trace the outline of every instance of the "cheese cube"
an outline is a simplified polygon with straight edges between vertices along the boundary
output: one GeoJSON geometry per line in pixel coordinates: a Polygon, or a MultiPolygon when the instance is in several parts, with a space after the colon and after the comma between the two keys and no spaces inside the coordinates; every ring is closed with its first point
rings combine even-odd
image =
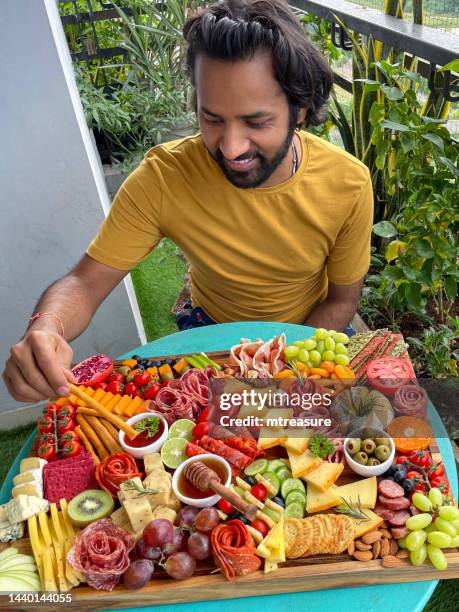
{"type": "MultiPolygon", "coordinates": [[[[120,486],[120,490],[118,494],[120,501],[123,501],[129,499],[135,499],[139,498],[139,491],[137,491],[133,488],[126,482],[122,482],[120,486]]],[[[134,483],[140,487],[140,489],[143,489],[143,485],[140,477],[136,477],[129,480],[134,483]]]]}
{"type": "Polygon", "coordinates": [[[23,473],[30,470],[37,469],[42,469],[47,463],[47,461],[41,458],[35,457],[27,457],[29,458],[22,459],[20,465],[20,472],[23,473]]]}
{"type": "Polygon", "coordinates": [[[340,504],[341,500],[339,496],[336,492],[337,487],[333,486],[325,491],[322,491],[313,485],[308,483],[307,490],[307,496],[306,507],[307,513],[313,513],[322,511],[333,507],[340,504]]]}
{"type": "Polygon", "coordinates": [[[142,497],[138,499],[128,499],[123,502],[123,506],[128,516],[134,532],[137,532],[144,529],[147,524],[153,520],[153,514],[149,503],[147,499],[142,497]]]}
{"type": "Polygon", "coordinates": [[[126,526],[131,526],[129,518],[125,509],[122,505],[121,507],[113,512],[110,516],[114,523],[120,527],[126,528],[126,526]]]}
{"type": "Polygon", "coordinates": [[[305,475],[314,470],[322,464],[322,459],[316,456],[308,450],[299,455],[288,450],[288,455],[293,478],[301,477],[305,475]]]}
{"type": "Polygon", "coordinates": [[[147,476],[152,470],[156,469],[160,469],[164,470],[164,466],[161,457],[160,453],[151,453],[143,457],[144,465],[147,476]]]}
{"type": "Polygon", "coordinates": [[[0,522],[0,542],[5,543],[9,542],[14,541],[23,537],[24,533],[24,522],[14,523],[16,524],[11,524],[8,522],[0,522]]]}
{"type": "Polygon", "coordinates": [[[29,470],[29,471],[16,475],[13,479],[13,485],[15,486],[23,484],[33,483],[37,480],[35,476],[35,475],[37,471],[33,470],[29,470]]]}
{"type": "Polygon", "coordinates": [[[145,489],[153,489],[159,492],[154,494],[150,494],[146,496],[152,508],[153,509],[159,505],[163,505],[168,506],[171,492],[172,490],[171,479],[171,475],[163,469],[154,468],[144,480],[143,483],[145,489]]]}
{"type": "Polygon", "coordinates": [[[180,501],[172,490],[171,489],[167,505],[169,508],[178,512],[180,509],[181,505],[180,501]]]}
{"type": "Polygon", "coordinates": [[[168,520],[174,524],[177,514],[177,512],[169,507],[161,505],[155,508],[152,513],[153,519],[164,519],[168,520]]]}
{"type": "Polygon", "coordinates": [[[39,498],[43,496],[42,487],[35,481],[30,483],[18,485],[12,488],[12,497],[15,498],[21,495],[38,497],[39,498]]]}
{"type": "Polygon", "coordinates": [[[331,487],[336,481],[344,468],[344,464],[340,463],[332,463],[324,462],[317,469],[302,477],[306,482],[313,485],[322,491],[324,491],[331,487]]]}
{"type": "Polygon", "coordinates": [[[41,499],[35,496],[25,495],[20,494],[16,498],[11,500],[8,502],[6,511],[7,513],[8,521],[13,524],[26,520],[42,511],[48,512],[49,504],[47,500],[41,499]]]}

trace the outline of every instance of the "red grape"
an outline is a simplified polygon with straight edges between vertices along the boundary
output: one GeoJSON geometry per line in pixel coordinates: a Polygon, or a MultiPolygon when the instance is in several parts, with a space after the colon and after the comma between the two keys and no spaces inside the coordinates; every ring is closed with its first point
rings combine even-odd
{"type": "Polygon", "coordinates": [[[166,556],[168,556],[178,551],[186,549],[186,544],[187,540],[185,535],[181,531],[179,527],[174,527],[173,539],[164,546],[163,551],[166,556]]]}
{"type": "Polygon", "coordinates": [[[123,582],[126,587],[130,589],[136,589],[141,588],[150,580],[154,570],[153,563],[146,559],[139,559],[132,562],[124,573],[123,576],[123,582]]]}
{"type": "Polygon", "coordinates": [[[185,506],[180,509],[177,518],[177,524],[181,526],[185,526],[192,527],[194,526],[195,519],[200,510],[198,508],[191,506],[185,506]]]}
{"type": "Polygon", "coordinates": [[[162,553],[161,548],[157,547],[151,547],[146,545],[143,539],[140,539],[137,545],[136,551],[138,556],[144,559],[154,560],[159,560],[162,553]]]}
{"type": "Polygon", "coordinates": [[[203,560],[208,558],[210,554],[211,550],[210,544],[210,540],[209,536],[205,533],[199,532],[197,531],[190,536],[188,540],[188,548],[189,552],[195,559],[199,560],[203,560]]]}
{"type": "Polygon", "coordinates": [[[163,547],[168,543],[172,541],[174,533],[174,528],[172,522],[166,519],[155,519],[146,526],[143,533],[143,539],[147,547],[163,547]]]}
{"type": "Polygon", "coordinates": [[[177,552],[168,557],[165,566],[167,574],[174,579],[181,580],[192,576],[196,567],[196,561],[191,555],[186,552],[177,552]]]}
{"type": "Polygon", "coordinates": [[[195,522],[195,526],[197,530],[206,533],[212,531],[215,526],[219,524],[220,520],[217,510],[213,506],[208,508],[204,508],[200,510],[196,517],[195,522]]]}

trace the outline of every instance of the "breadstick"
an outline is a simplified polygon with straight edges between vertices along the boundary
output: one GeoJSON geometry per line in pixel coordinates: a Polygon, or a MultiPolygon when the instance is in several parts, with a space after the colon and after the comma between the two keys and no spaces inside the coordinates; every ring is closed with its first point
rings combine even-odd
{"type": "Polygon", "coordinates": [[[96,465],[100,463],[100,459],[99,458],[95,452],[93,447],[91,443],[79,425],[75,427],[75,430],[79,437],[83,443],[87,451],[92,457],[96,465]]]}
{"type": "Polygon", "coordinates": [[[81,428],[95,448],[98,455],[102,461],[106,459],[109,455],[109,454],[95,432],[86,420],[84,416],[80,415],[77,415],[76,419],[81,428]]]}
{"type": "Polygon", "coordinates": [[[118,443],[119,437],[119,430],[115,427],[110,422],[105,419],[101,418],[100,421],[108,432],[109,432],[112,438],[118,443]]]}
{"type": "Polygon", "coordinates": [[[87,416],[86,419],[89,424],[93,429],[98,437],[111,454],[122,453],[123,451],[122,447],[118,444],[117,440],[114,440],[109,431],[104,426],[99,418],[91,416],[87,416]]]}
{"type": "MultiPolygon", "coordinates": [[[[93,408],[83,407],[77,407],[77,413],[84,415],[93,416],[100,418],[100,413],[94,409],[93,408]]],[[[120,419],[124,420],[124,421],[128,419],[125,417],[118,415],[120,419]]],[[[118,431],[115,426],[114,426],[110,423],[115,430],[118,431]]],[[[107,424],[108,421],[105,418],[104,420],[107,424]]]]}
{"type": "Polygon", "coordinates": [[[69,384],[71,393],[76,396],[87,404],[87,406],[94,409],[103,417],[125,432],[130,439],[135,438],[139,432],[129,425],[128,425],[121,419],[117,416],[113,414],[74,384],[69,384]]]}

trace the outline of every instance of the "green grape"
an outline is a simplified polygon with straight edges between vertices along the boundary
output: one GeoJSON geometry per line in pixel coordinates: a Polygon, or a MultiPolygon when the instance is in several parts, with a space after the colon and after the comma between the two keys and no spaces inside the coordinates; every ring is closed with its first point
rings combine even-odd
{"type": "Polygon", "coordinates": [[[312,350],[311,352],[310,350],[309,357],[310,361],[315,365],[319,365],[320,364],[322,360],[321,355],[317,350],[312,350]]]}
{"type": "Polygon", "coordinates": [[[348,351],[347,352],[347,348],[344,344],[340,343],[336,343],[335,348],[335,353],[338,354],[347,355],[348,351]]]}
{"type": "Polygon", "coordinates": [[[325,349],[328,350],[334,351],[335,347],[336,344],[334,339],[330,337],[329,337],[324,340],[325,345],[325,349]]]}
{"type": "Polygon", "coordinates": [[[438,488],[434,487],[432,488],[431,488],[428,495],[429,499],[434,507],[438,507],[442,506],[443,501],[443,497],[441,492],[438,488]]]}
{"type": "Polygon", "coordinates": [[[439,530],[453,537],[458,534],[457,533],[455,527],[449,522],[442,518],[437,518],[434,523],[438,530],[439,530]]]}
{"type": "Polygon", "coordinates": [[[429,525],[432,521],[432,517],[429,513],[425,513],[412,516],[406,521],[406,527],[412,531],[417,531],[422,530],[429,525]]]}
{"type": "Polygon", "coordinates": [[[337,363],[339,365],[346,366],[348,365],[350,361],[348,356],[343,354],[336,354],[335,359],[335,363],[337,363]]]}
{"type": "Polygon", "coordinates": [[[325,344],[324,340],[320,340],[317,344],[316,350],[321,354],[325,351],[325,344]]]}
{"type": "Polygon", "coordinates": [[[319,340],[325,340],[326,336],[327,338],[329,334],[329,331],[324,328],[319,328],[315,330],[315,337],[319,340]]]}
{"type": "Polygon", "coordinates": [[[445,570],[447,567],[447,560],[442,550],[437,547],[428,544],[427,548],[427,552],[429,559],[436,569],[440,570],[445,570]]]}
{"type": "Polygon", "coordinates": [[[322,357],[324,361],[334,361],[335,359],[335,352],[331,350],[327,350],[322,353],[322,357]]]}
{"type": "Polygon", "coordinates": [[[339,332],[335,332],[331,334],[336,343],[340,343],[345,345],[349,343],[350,340],[347,334],[339,332]]]}
{"type": "Polygon", "coordinates": [[[306,363],[309,359],[309,353],[306,349],[302,349],[299,351],[298,358],[301,362],[306,363]]]}
{"type": "Polygon", "coordinates": [[[451,548],[455,548],[459,547],[459,535],[457,535],[452,538],[451,539],[451,545],[450,543],[451,548]]]}
{"type": "Polygon", "coordinates": [[[304,348],[304,342],[302,341],[295,341],[293,344],[294,346],[300,348],[298,349],[304,348]]]}
{"type": "Polygon", "coordinates": [[[418,566],[422,565],[425,560],[427,556],[427,547],[423,544],[421,547],[416,550],[410,552],[409,559],[410,557],[410,561],[413,565],[418,566]]]}
{"type": "Polygon", "coordinates": [[[459,510],[457,507],[453,506],[444,506],[439,509],[438,513],[440,517],[440,518],[444,519],[448,521],[453,521],[457,519],[459,519],[459,510]]]}
{"type": "Polygon", "coordinates": [[[451,522],[451,523],[455,528],[458,534],[459,532],[459,519],[455,519],[449,522],[451,522]]]}
{"type": "Polygon", "coordinates": [[[447,534],[443,532],[439,531],[434,531],[429,533],[427,539],[429,543],[439,548],[447,548],[451,546],[451,542],[452,538],[447,534]]]}
{"type": "Polygon", "coordinates": [[[285,347],[284,352],[285,356],[287,360],[290,360],[297,356],[300,351],[300,347],[299,347],[295,345],[290,345],[285,347]]]}
{"type": "Polygon", "coordinates": [[[432,522],[424,529],[426,533],[430,533],[434,531],[437,531],[437,527],[435,526],[433,522],[432,522]]]}
{"type": "Polygon", "coordinates": [[[336,330],[331,329],[333,330],[328,330],[328,336],[332,336],[337,333],[336,330]]]}
{"type": "Polygon", "coordinates": [[[317,343],[315,339],[311,338],[304,340],[303,344],[303,348],[304,348],[309,351],[313,350],[317,347],[317,343]]]}
{"type": "Polygon", "coordinates": [[[426,541],[427,535],[424,531],[411,531],[406,537],[406,548],[411,551],[419,549],[424,543],[426,541]]]}
{"type": "Polygon", "coordinates": [[[400,548],[405,549],[407,548],[406,542],[406,538],[407,536],[404,537],[397,540],[397,541],[400,548]]]}
{"type": "Polygon", "coordinates": [[[430,512],[432,509],[432,503],[430,499],[426,496],[419,492],[415,492],[412,498],[412,502],[416,508],[424,512],[430,512]]]}

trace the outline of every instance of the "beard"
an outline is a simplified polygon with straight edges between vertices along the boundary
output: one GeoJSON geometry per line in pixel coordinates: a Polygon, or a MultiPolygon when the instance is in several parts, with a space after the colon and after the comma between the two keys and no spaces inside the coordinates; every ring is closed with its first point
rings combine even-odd
{"type": "Polygon", "coordinates": [[[217,163],[228,180],[236,187],[245,189],[258,187],[268,180],[269,178],[284,160],[287,155],[292,142],[297,122],[299,110],[298,107],[289,106],[289,123],[287,135],[282,144],[271,159],[268,158],[258,151],[247,152],[235,159],[234,161],[243,161],[247,159],[255,158],[259,160],[259,166],[246,172],[239,172],[228,168],[223,155],[220,149],[213,153],[209,151],[214,159],[217,163]]]}

